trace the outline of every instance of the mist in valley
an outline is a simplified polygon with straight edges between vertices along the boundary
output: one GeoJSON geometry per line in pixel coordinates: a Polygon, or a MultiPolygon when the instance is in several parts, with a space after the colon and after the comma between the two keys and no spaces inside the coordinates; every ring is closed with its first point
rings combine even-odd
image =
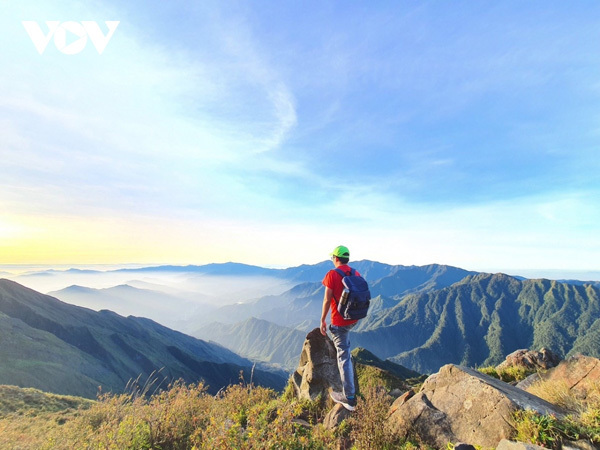
{"type": "Polygon", "coordinates": [[[153,268],[146,268],[105,270],[107,271],[72,268],[64,270],[46,269],[17,273],[4,270],[2,277],[12,280],[36,291],[53,296],[64,302],[98,311],[109,310],[124,316],[145,317],[179,331],[187,332],[199,326],[194,322],[203,322],[209,313],[227,305],[251,303],[257,299],[269,295],[278,295],[293,287],[294,283],[277,277],[256,275],[212,275],[192,270],[187,271],[184,267],[153,268]]]}

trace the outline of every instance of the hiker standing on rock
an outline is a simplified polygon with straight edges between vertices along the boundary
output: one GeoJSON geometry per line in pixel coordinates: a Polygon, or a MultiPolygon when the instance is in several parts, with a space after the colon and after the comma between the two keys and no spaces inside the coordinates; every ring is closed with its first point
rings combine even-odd
{"type": "Polygon", "coordinates": [[[320,330],[323,335],[327,334],[326,318],[331,309],[331,324],[329,328],[332,334],[334,343],[337,353],[337,360],[344,393],[331,392],[331,396],[334,401],[343,405],[347,410],[354,411],[356,404],[353,366],[351,361],[349,331],[357,324],[357,319],[345,319],[338,310],[338,304],[345,287],[342,281],[345,275],[361,275],[347,265],[350,255],[348,248],[344,246],[337,246],[331,254],[331,259],[335,267],[326,274],[322,282],[325,287],[321,319],[320,330]]]}

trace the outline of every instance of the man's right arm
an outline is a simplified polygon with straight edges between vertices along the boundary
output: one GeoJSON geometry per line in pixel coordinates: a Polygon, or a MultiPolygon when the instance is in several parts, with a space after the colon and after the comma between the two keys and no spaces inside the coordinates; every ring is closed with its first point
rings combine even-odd
{"type": "Polygon", "coordinates": [[[322,335],[327,335],[327,330],[326,319],[328,314],[333,296],[333,292],[331,288],[325,286],[325,291],[323,300],[321,320],[320,329],[322,335]]]}

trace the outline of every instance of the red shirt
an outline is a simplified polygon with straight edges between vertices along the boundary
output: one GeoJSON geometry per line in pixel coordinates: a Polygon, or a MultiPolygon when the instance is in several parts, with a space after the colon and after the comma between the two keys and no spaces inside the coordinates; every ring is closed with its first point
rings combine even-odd
{"type": "MultiPolygon", "coordinates": [[[[331,303],[331,324],[335,326],[345,326],[357,322],[357,320],[345,320],[340,314],[337,307],[338,301],[343,291],[344,287],[342,281],[342,277],[335,269],[331,269],[325,276],[321,284],[333,290],[333,297],[331,303]]],[[[344,273],[349,274],[352,269],[347,265],[340,265],[338,268],[342,270],[344,273]]],[[[355,275],[360,275],[357,270],[355,275]]]]}

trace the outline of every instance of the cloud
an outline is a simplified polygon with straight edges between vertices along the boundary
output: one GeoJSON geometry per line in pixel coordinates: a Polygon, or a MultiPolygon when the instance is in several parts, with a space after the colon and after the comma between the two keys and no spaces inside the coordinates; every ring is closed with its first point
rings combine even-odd
{"type": "Polygon", "coordinates": [[[122,210],[131,208],[144,209],[144,204],[160,202],[159,208],[204,206],[212,207],[210,198],[216,196],[227,204],[235,203],[235,171],[248,169],[248,159],[253,155],[278,149],[297,122],[293,95],[255,49],[250,35],[236,36],[227,35],[223,46],[244,42],[244,49],[230,49],[230,59],[197,59],[192,48],[161,47],[159,35],[156,41],[148,41],[141,29],[124,20],[103,56],[81,53],[81,59],[68,59],[50,48],[42,60],[33,50],[7,62],[0,98],[3,129],[9,132],[1,151],[6,157],[1,167],[4,174],[3,197],[15,199],[11,207],[33,209],[41,203],[60,212],[65,198],[73,199],[81,211],[93,208],[122,210]],[[246,99],[256,105],[253,116],[241,116],[237,113],[249,108],[246,99]],[[21,65],[44,70],[33,70],[17,76],[21,65]],[[27,192],[33,187],[41,195],[31,198],[27,192]],[[230,192],[229,201],[220,192],[230,192]],[[257,84],[260,91],[247,90],[257,84]],[[239,68],[251,69],[248,74],[239,68]],[[220,102],[229,104],[221,109],[220,102]]]}

